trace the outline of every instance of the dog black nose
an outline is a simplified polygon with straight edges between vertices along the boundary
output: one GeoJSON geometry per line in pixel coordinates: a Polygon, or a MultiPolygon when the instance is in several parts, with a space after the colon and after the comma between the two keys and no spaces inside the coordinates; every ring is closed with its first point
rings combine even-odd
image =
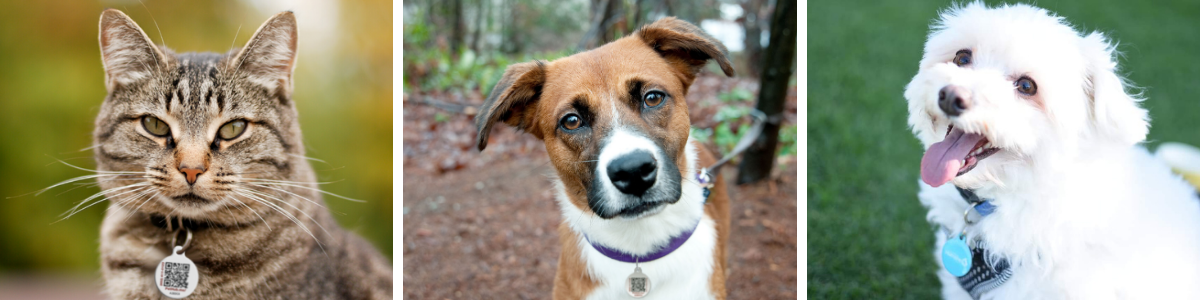
{"type": "Polygon", "coordinates": [[[655,158],[651,153],[644,151],[637,151],[622,156],[610,162],[607,168],[607,173],[612,184],[623,193],[638,196],[643,194],[656,182],[656,172],[657,166],[655,158]]]}
{"type": "Polygon", "coordinates": [[[938,97],[939,95],[938,101],[940,109],[949,116],[958,116],[971,107],[971,102],[969,93],[963,88],[953,85],[948,85],[939,91],[938,97]]]}

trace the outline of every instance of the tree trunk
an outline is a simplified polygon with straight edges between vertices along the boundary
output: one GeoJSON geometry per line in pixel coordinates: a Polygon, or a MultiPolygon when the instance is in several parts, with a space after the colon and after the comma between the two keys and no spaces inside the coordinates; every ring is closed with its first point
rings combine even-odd
{"type": "Polygon", "coordinates": [[[624,24],[624,14],[621,10],[623,0],[591,0],[592,8],[591,12],[590,28],[576,47],[577,50],[584,50],[605,44],[613,40],[618,32],[618,26],[614,26],[621,22],[622,28],[624,24]]]}
{"type": "Polygon", "coordinates": [[[762,133],[744,154],[738,172],[738,184],[754,182],[768,177],[771,169],[774,165],[784,102],[787,95],[788,82],[793,71],[796,45],[797,41],[796,4],[795,0],[780,0],[776,5],[771,25],[770,42],[764,54],[766,59],[761,77],[759,98],[755,108],[766,114],[768,118],[762,133]]]}
{"type": "Polygon", "coordinates": [[[465,40],[464,28],[465,23],[463,19],[463,9],[462,0],[453,0],[449,2],[451,14],[452,30],[449,43],[452,56],[453,55],[457,55],[460,51],[465,40]]]}
{"type": "Polygon", "coordinates": [[[642,10],[642,4],[643,0],[634,0],[633,9],[632,23],[628,30],[625,34],[627,35],[632,33],[632,31],[638,29],[642,24],[643,20],[642,15],[643,15],[642,10]]]}
{"type": "Polygon", "coordinates": [[[519,32],[524,27],[520,26],[522,11],[521,3],[511,0],[507,0],[502,6],[507,8],[507,12],[504,16],[505,29],[503,36],[503,52],[510,54],[516,54],[521,52],[523,45],[519,32]]]}
{"type": "Polygon", "coordinates": [[[761,33],[762,31],[760,13],[763,0],[748,0],[742,3],[744,14],[742,20],[745,31],[744,42],[744,52],[747,62],[747,74],[754,76],[761,74],[762,58],[761,33]]]}
{"type": "Polygon", "coordinates": [[[484,29],[484,23],[487,18],[487,9],[490,3],[490,0],[478,0],[478,7],[476,10],[476,17],[473,35],[471,42],[470,49],[477,54],[481,52],[479,48],[481,36],[484,29]]]}

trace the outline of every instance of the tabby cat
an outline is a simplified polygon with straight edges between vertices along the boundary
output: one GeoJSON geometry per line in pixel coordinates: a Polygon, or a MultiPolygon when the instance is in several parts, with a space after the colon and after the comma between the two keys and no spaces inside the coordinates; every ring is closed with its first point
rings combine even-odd
{"type": "Polygon", "coordinates": [[[108,92],[95,123],[94,151],[102,193],[111,201],[101,228],[102,272],[106,282],[106,294],[115,299],[163,299],[154,279],[157,265],[180,245],[199,271],[199,283],[188,299],[391,299],[393,274],[388,260],[365,240],[339,227],[325,207],[306,158],[292,93],[297,44],[297,25],[292,12],[279,13],[265,22],[243,48],[225,53],[173,53],[169,48],[154,45],[140,27],[120,10],[110,9],[101,14],[99,39],[108,92]]]}

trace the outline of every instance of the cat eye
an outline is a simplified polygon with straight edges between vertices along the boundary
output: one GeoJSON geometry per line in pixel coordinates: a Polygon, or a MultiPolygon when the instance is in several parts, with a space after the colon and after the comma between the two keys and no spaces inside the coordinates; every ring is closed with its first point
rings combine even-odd
{"type": "Polygon", "coordinates": [[[970,64],[972,61],[972,51],[967,49],[959,50],[954,57],[953,62],[958,66],[962,66],[970,64]]]}
{"type": "Polygon", "coordinates": [[[244,132],[246,125],[246,120],[235,120],[227,123],[220,127],[218,132],[218,136],[222,139],[226,140],[230,140],[234,139],[238,137],[244,132]]]}
{"type": "Polygon", "coordinates": [[[643,102],[645,107],[648,108],[656,107],[660,105],[665,101],[666,97],[665,93],[658,91],[652,91],[648,93],[643,97],[643,102]]]}
{"type": "Polygon", "coordinates": [[[1017,80],[1014,84],[1018,92],[1028,96],[1034,96],[1037,92],[1037,85],[1030,77],[1023,76],[1017,80]]]}
{"type": "Polygon", "coordinates": [[[571,113],[563,117],[560,121],[560,127],[566,130],[574,130],[579,128],[583,125],[583,121],[578,114],[571,113]]]}
{"type": "Polygon", "coordinates": [[[163,121],[155,117],[151,116],[144,116],[141,123],[146,131],[151,134],[160,137],[164,137],[170,134],[170,127],[163,121]]]}

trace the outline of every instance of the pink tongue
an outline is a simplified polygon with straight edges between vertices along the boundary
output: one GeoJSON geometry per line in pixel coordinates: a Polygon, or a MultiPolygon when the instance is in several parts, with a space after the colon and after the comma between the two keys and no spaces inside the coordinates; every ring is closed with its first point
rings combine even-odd
{"type": "Polygon", "coordinates": [[[921,163],[921,177],[924,182],[934,187],[938,187],[952,180],[963,166],[966,158],[969,153],[984,137],[978,134],[966,133],[956,128],[942,141],[931,145],[923,157],[921,163]]]}

